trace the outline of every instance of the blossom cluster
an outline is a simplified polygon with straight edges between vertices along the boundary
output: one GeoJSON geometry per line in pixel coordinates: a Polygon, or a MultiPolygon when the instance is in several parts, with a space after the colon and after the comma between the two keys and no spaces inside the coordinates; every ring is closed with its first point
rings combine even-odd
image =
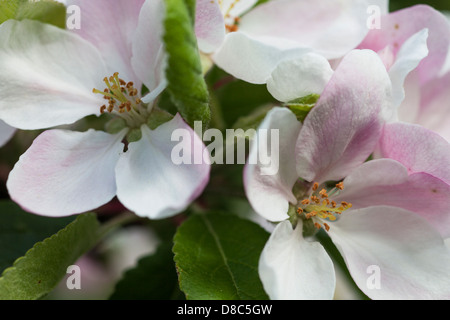
{"type": "MultiPolygon", "coordinates": [[[[246,200],[261,220],[269,221],[271,234],[260,255],[257,273],[270,299],[333,299],[336,287],[336,265],[316,236],[320,233],[330,238],[343,258],[353,280],[362,292],[371,299],[450,299],[450,249],[446,241],[450,237],[450,22],[444,14],[426,5],[417,5],[389,13],[388,0],[273,0],[261,3],[255,0],[197,0],[193,24],[199,56],[204,63],[203,76],[217,67],[233,79],[264,87],[275,100],[256,123],[242,176],[246,200]],[[257,160],[263,146],[277,153],[275,171],[267,174],[267,164],[257,160]],[[371,266],[379,266],[383,276],[381,286],[369,286],[367,269],[371,266]],[[268,133],[277,137],[267,142],[268,133]]],[[[21,156],[9,173],[6,185],[9,197],[27,212],[48,217],[63,217],[94,211],[115,199],[127,210],[142,218],[164,219],[176,216],[197,203],[214,174],[206,139],[181,114],[161,107],[160,102],[170,84],[165,72],[170,58],[164,43],[166,4],[163,0],[92,1],[66,0],[64,5],[80,7],[81,28],[64,29],[36,20],[7,20],[0,25],[0,142],[5,145],[17,131],[42,130],[32,144],[21,156]],[[82,120],[92,116],[109,119],[104,131],[94,127],[82,132],[70,129],[82,120]],[[190,159],[200,154],[203,161],[173,161],[175,151],[190,159]],[[174,132],[181,132],[179,140],[174,140],[174,132]]]]}

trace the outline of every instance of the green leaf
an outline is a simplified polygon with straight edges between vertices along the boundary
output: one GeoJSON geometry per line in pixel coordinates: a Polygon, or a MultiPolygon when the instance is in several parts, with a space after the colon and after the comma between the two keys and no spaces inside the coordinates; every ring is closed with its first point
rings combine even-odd
{"type": "Polygon", "coordinates": [[[208,214],[200,214],[192,216],[180,226],[174,238],[174,258],[179,276],[180,287],[188,299],[227,300],[267,299],[258,274],[258,262],[260,254],[269,236],[267,232],[259,226],[249,221],[239,218],[231,214],[212,213],[208,214]]]}
{"type": "Polygon", "coordinates": [[[9,19],[23,20],[28,19],[35,20],[54,25],[61,28],[65,28],[66,24],[66,7],[61,3],[49,0],[43,0],[35,2],[24,0],[0,0],[0,24],[9,19]]]}
{"type": "Polygon", "coordinates": [[[203,127],[207,128],[210,120],[209,93],[203,76],[202,65],[194,31],[195,1],[187,0],[165,0],[166,6],[166,16],[164,21],[165,31],[163,38],[165,44],[165,48],[168,56],[166,72],[166,76],[168,83],[167,89],[171,97],[172,102],[175,104],[182,117],[193,127],[194,121],[203,121],[203,127]]]}
{"type": "Polygon", "coordinates": [[[22,257],[16,260],[13,266],[5,270],[0,280],[0,299],[7,300],[21,300],[40,299],[50,292],[61,280],[65,275],[68,267],[77,261],[79,257],[93,247],[99,239],[99,223],[96,218],[95,214],[90,213],[77,216],[76,220],[54,235],[36,244],[22,257]]]}
{"type": "Polygon", "coordinates": [[[268,91],[265,85],[257,85],[238,80],[217,67],[213,67],[206,76],[206,80],[210,87],[213,93],[212,95],[217,101],[217,108],[223,110],[222,113],[224,123],[226,128],[235,127],[234,124],[243,116],[249,115],[260,107],[264,107],[268,105],[279,105],[280,103],[273,98],[268,91]]]}
{"type": "Polygon", "coordinates": [[[310,94],[310,95],[291,101],[287,103],[288,108],[295,114],[298,120],[302,122],[304,121],[306,117],[315,105],[321,96],[317,94],[310,94]]]}
{"type": "Polygon", "coordinates": [[[74,220],[74,217],[58,218],[51,218],[34,215],[25,212],[16,204],[10,201],[4,200],[0,202],[0,248],[0,274],[6,268],[11,266],[16,259],[24,255],[28,249],[32,248],[34,244],[54,234],[74,220]]]}
{"type": "Polygon", "coordinates": [[[163,300],[183,299],[183,295],[179,289],[177,275],[173,259],[173,254],[171,250],[172,245],[170,241],[161,244],[155,254],[140,259],[136,267],[127,271],[122,278],[116,285],[115,290],[110,299],[113,300],[163,300]]]}

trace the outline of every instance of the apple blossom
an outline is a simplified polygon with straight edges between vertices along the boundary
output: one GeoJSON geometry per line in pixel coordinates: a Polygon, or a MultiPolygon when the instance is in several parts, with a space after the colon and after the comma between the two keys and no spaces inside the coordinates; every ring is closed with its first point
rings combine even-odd
{"type": "MultiPolygon", "coordinates": [[[[273,108],[259,127],[279,130],[281,163],[278,176],[261,176],[262,165],[246,164],[244,179],[246,194],[255,211],[270,221],[279,222],[269,239],[260,257],[259,273],[265,289],[271,299],[332,299],[335,287],[335,275],[333,263],[323,247],[312,238],[319,229],[325,230],[341,253],[355,282],[366,295],[373,299],[450,299],[450,256],[443,239],[450,235],[448,167],[450,145],[440,137],[420,127],[397,124],[386,126],[381,112],[389,104],[393,91],[389,76],[382,62],[374,52],[355,50],[345,56],[327,84],[319,99],[302,124],[288,108],[273,108]],[[368,270],[374,266],[381,272],[380,285],[374,286],[369,282],[368,270]],[[377,147],[384,158],[366,161],[377,147]],[[442,154],[435,160],[434,155],[442,154]]],[[[256,150],[256,143],[252,143],[249,158],[256,150]]]]}
{"type": "Polygon", "coordinates": [[[197,8],[196,29],[200,50],[211,55],[213,60],[218,66],[234,76],[248,82],[260,84],[265,83],[270,74],[277,64],[283,60],[296,58],[308,52],[313,52],[321,55],[328,59],[336,59],[341,57],[359,44],[368,33],[367,21],[370,17],[367,12],[370,5],[377,5],[380,9],[380,13],[387,13],[387,0],[319,1],[313,2],[305,0],[278,0],[261,4],[251,9],[256,4],[256,0],[224,1],[199,0],[197,8]]]}
{"type": "Polygon", "coordinates": [[[404,83],[404,88],[399,84],[396,102],[388,120],[393,121],[403,121],[422,125],[440,134],[448,140],[450,139],[449,124],[450,119],[449,110],[446,101],[448,97],[448,86],[450,75],[446,73],[446,66],[449,60],[450,34],[450,25],[446,17],[441,13],[426,5],[418,5],[397,11],[381,17],[381,28],[377,30],[371,30],[359,46],[359,48],[371,49],[379,53],[389,71],[393,83],[404,83]],[[423,37],[424,29],[427,29],[428,38],[423,37]]]}
{"type": "Polygon", "coordinates": [[[11,198],[27,210],[40,215],[62,216],[86,212],[107,203],[115,196],[130,210],[141,216],[152,218],[164,218],[184,210],[202,191],[209,179],[209,165],[175,165],[171,161],[171,132],[180,127],[188,131],[200,152],[206,147],[179,115],[155,128],[147,125],[153,121],[155,98],[165,89],[164,68],[165,55],[161,39],[164,5],[162,1],[147,0],[120,1],[111,6],[110,1],[93,1],[67,1],[80,6],[83,16],[82,28],[73,32],[29,20],[20,21],[9,20],[0,26],[0,37],[2,45],[0,49],[0,118],[10,125],[22,129],[41,129],[72,123],[89,115],[109,114],[117,126],[109,133],[90,129],[84,133],[59,129],[47,130],[37,137],[30,148],[23,154],[9,175],[7,186],[11,198]],[[143,84],[150,91],[146,96],[140,95],[143,84]]]}

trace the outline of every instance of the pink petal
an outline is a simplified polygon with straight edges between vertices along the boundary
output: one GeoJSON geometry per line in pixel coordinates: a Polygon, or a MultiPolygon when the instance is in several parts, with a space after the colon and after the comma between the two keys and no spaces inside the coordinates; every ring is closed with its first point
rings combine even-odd
{"type": "Polygon", "coordinates": [[[443,236],[450,237],[450,186],[439,179],[425,173],[415,173],[408,175],[407,169],[400,163],[394,160],[388,159],[379,159],[377,160],[369,161],[358,167],[344,179],[344,190],[336,197],[332,200],[339,202],[344,201],[352,203],[354,209],[364,208],[374,206],[387,205],[402,208],[418,214],[424,218],[440,232],[443,236]]]}
{"type": "Polygon", "coordinates": [[[444,138],[433,132],[418,125],[402,123],[393,123],[385,126],[379,144],[377,155],[384,158],[388,158],[396,160],[405,166],[410,174],[415,173],[427,173],[443,181],[450,185],[450,144],[444,138]]]}
{"type": "MultiPolygon", "coordinates": [[[[285,108],[275,108],[268,112],[269,113],[259,127],[257,133],[257,137],[252,141],[249,154],[249,159],[245,167],[244,174],[244,184],[247,197],[254,210],[265,218],[271,221],[281,221],[288,218],[289,202],[295,204],[297,201],[292,191],[295,182],[298,178],[295,173],[295,161],[294,146],[302,124],[297,120],[295,115],[289,110],[285,108]],[[279,171],[269,174],[264,170],[268,169],[260,162],[253,161],[258,158],[258,154],[262,149],[256,139],[261,139],[261,132],[266,131],[268,139],[266,142],[271,142],[271,130],[278,130],[279,142],[279,156],[277,160],[274,156],[271,161],[276,161],[279,167],[279,171]]],[[[263,146],[268,145],[264,143],[263,146]]]]}
{"type": "Polygon", "coordinates": [[[205,53],[211,53],[217,49],[222,43],[225,37],[225,23],[224,18],[217,0],[199,0],[197,3],[196,9],[195,32],[197,37],[199,49],[205,53]]]}
{"type": "MultiPolygon", "coordinates": [[[[416,98],[417,103],[420,103],[420,107],[415,117],[412,121],[425,127],[439,134],[450,142],[450,110],[448,102],[450,99],[450,92],[448,89],[450,85],[450,72],[443,77],[434,79],[421,88],[420,92],[422,96],[420,100],[416,98]]],[[[401,120],[409,120],[402,117],[400,117],[401,120]]]]}
{"type": "Polygon", "coordinates": [[[373,151],[381,133],[382,123],[380,112],[389,102],[391,83],[383,63],[374,52],[367,50],[362,51],[356,50],[344,57],[316,105],[306,118],[296,145],[297,161],[297,172],[299,176],[309,181],[339,180],[346,176],[353,168],[364,162],[373,151]]]}
{"type": "Polygon", "coordinates": [[[139,141],[130,143],[128,151],[121,156],[116,168],[117,194],[120,201],[129,209],[134,211],[137,215],[154,219],[160,219],[175,215],[186,209],[188,205],[200,195],[209,180],[210,164],[200,159],[199,164],[194,163],[195,159],[190,163],[176,164],[172,158],[173,148],[182,142],[185,152],[191,151],[189,157],[195,153],[202,154],[206,148],[202,141],[178,114],[175,118],[151,131],[145,124],[141,127],[142,137],[139,141]],[[177,130],[182,130],[185,134],[181,142],[172,141],[172,134],[177,130]]]}
{"type": "Polygon", "coordinates": [[[139,14],[142,6],[145,0],[129,0],[125,1],[97,0],[86,1],[82,0],[67,0],[67,6],[76,5],[81,9],[81,24],[80,29],[73,29],[74,32],[90,42],[98,48],[107,64],[108,68],[108,73],[103,76],[110,76],[115,72],[119,72],[121,78],[128,81],[138,82],[131,65],[133,35],[137,27],[139,14]]]}
{"type": "Polygon", "coordinates": [[[40,215],[56,217],[65,216],[85,212],[96,208],[108,202],[115,196],[116,190],[114,170],[119,156],[123,149],[121,141],[126,132],[113,135],[98,131],[91,130],[84,132],[77,132],[62,130],[50,130],[44,132],[34,141],[32,145],[20,158],[9,175],[7,186],[11,198],[26,210],[40,215]]]}
{"type": "Polygon", "coordinates": [[[429,30],[428,46],[429,54],[420,64],[418,68],[421,83],[428,81],[439,73],[446,59],[450,44],[450,29],[447,21],[444,15],[430,7],[425,5],[419,5],[400,10],[381,17],[380,23],[381,28],[371,30],[365,39],[359,46],[359,48],[370,49],[377,52],[389,46],[393,47],[395,56],[403,43],[414,34],[425,28],[429,30]]]}
{"type": "Polygon", "coordinates": [[[450,299],[450,252],[446,247],[442,238],[437,231],[433,228],[421,217],[403,209],[385,206],[379,206],[356,210],[346,211],[341,216],[339,220],[331,225],[329,235],[341,253],[354,280],[361,290],[369,297],[373,299],[396,299],[400,300],[411,299],[450,299]]]}

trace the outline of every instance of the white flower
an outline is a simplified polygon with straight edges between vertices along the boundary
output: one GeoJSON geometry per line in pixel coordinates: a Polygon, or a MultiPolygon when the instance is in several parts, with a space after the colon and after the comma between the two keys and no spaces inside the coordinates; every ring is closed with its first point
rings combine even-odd
{"type": "Polygon", "coordinates": [[[163,75],[164,53],[161,37],[164,12],[163,2],[153,0],[113,1],[97,0],[93,1],[71,1],[70,4],[77,4],[82,10],[82,28],[75,33],[33,21],[8,21],[0,26],[0,118],[13,127],[24,129],[39,129],[72,123],[88,115],[99,115],[107,112],[123,121],[123,129],[111,134],[91,129],[85,132],[75,132],[57,129],[46,131],[39,136],[16,164],[7,181],[7,187],[12,199],[31,212],[49,216],[64,216],[92,210],[108,202],[115,196],[129,209],[138,215],[153,218],[165,218],[184,210],[202,191],[209,179],[209,165],[174,165],[171,160],[171,151],[176,142],[171,141],[172,130],[185,128],[200,150],[191,150],[201,152],[205,147],[193,130],[177,115],[171,120],[152,130],[147,126],[157,95],[165,88],[166,82],[163,75]],[[123,141],[132,129],[140,129],[142,136],[138,141],[128,141],[125,147],[123,141]],[[143,83],[151,92],[141,98],[141,88],[143,83]]]}

